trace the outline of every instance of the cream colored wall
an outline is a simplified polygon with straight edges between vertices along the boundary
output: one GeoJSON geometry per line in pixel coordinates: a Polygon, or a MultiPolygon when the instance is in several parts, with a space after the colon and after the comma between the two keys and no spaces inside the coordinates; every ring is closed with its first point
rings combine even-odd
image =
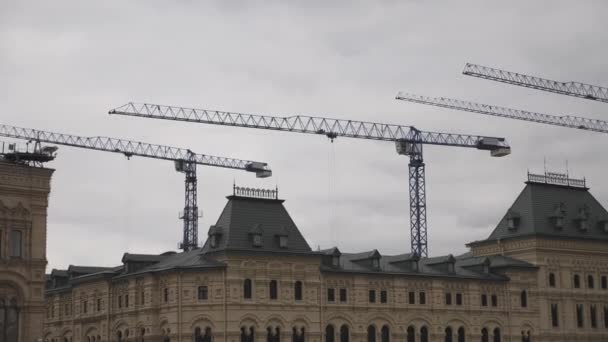
{"type": "MultiPolygon", "coordinates": [[[[161,340],[162,329],[171,329],[171,341],[190,341],[195,327],[212,327],[215,342],[239,342],[241,326],[255,326],[258,342],[265,341],[266,327],[281,327],[283,341],[290,341],[292,327],[305,327],[308,342],[321,342],[326,324],[333,324],[337,330],[344,322],[350,326],[351,342],[367,342],[367,326],[375,324],[379,335],[382,325],[389,325],[393,340],[404,341],[406,328],[411,324],[418,329],[424,325],[429,327],[433,341],[443,337],[446,326],[451,326],[456,334],[458,327],[465,326],[468,341],[479,340],[481,328],[501,327],[503,335],[511,334],[517,338],[522,328],[536,330],[538,325],[539,305],[532,290],[528,308],[522,309],[519,302],[520,290],[533,288],[536,280],[535,272],[513,271],[507,274],[515,280],[511,283],[437,278],[426,278],[335,273],[319,273],[320,258],[316,257],[281,256],[281,258],[261,256],[236,256],[222,259],[228,264],[227,270],[213,270],[152,275],[128,279],[130,297],[135,295],[138,279],[147,286],[145,307],[134,306],[120,312],[113,306],[109,322],[103,317],[85,319],[91,327],[117,329],[129,328],[131,337],[136,336],[140,327],[146,327],[146,341],[161,340]],[[327,303],[326,291],[327,287],[348,288],[348,303],[327,303]],[[426,292],[427,305],[407,304],[408,294],[410,290],[426,292]],[[481,307],[481,292],[498,295],[498,307],[481,307]],[[268,284],[271,279],[279,280],[279,299],[273,300],[268,299],[268,284]],[[243,298],[243,282],[246,277],[253,281],[253,297],[250,301],[243,298]],[[293,285],[296,280],[303,281],[304,300],[294,301],[293,285]],[[201,285],[209,286],[209,300],[200,303],[197,298],[197,288],[201,285]],[[371,287],[378,290],[377,304],[368,303],[368,291],[371,287]],[[379,303],[380,289],[388,289],[388,304],[379,303]],[[454,292],[453,305],[447,306],[444,301],[446,291],[454,292]],[[465,296],[463,306],[455,306],[455,295],[459,291],[465,296]],[[163,288],[169,288],[169,303],[163,301],[163,288]]],[[[60,324],[46,323],[49,339],[59,337],[66,328],[84,334],[83,324],[66,321],[60,324]]],[[[103,281],[94,284],[77,286],[76,293],[103,291],[103,281]]],[[[111,291],[116,294],[126,284],[114,282],[111,291]]],[[[107,341],[107,335],[101,334],[101,341],[107,341]]]]}
{"type": "Polygon", "coordinates": [[[51,176],[54,170],[12,164],[0,161],[0,229],[2,236],[0,240],[0,294],[17,295],[20,308],[20,341],[32,341],[42,337],[44,310],[44,290],[46,259],[46,219],[51,176]],[[11,229],[17,229],[23,232],[22,258],[9,257],[9,238],[11,229]]]}
{"type": "Polygon", "coordinates": [[[538,328],[538,335],[543,337],[541,341],[608,341],[608,327],[604,327],[604,316],[603,307],[608,304],[608,289],[601,289],[601,276],[608,276],[608,250],[605,243],[594,241],[584,241],[529,238],[525,239],[503,242],[499,244],[486,244],[472,249],[476,255],[482,255],[503,254],[527,261],[539,267],[536,280],[536,294],[538,301],[540,316],[538,328]],[[559,313],[559,327],[552,327],[550,308],[551,303],[558,303],[559,313]],[[576,304],[584,304],[584,328],[578,328],[576,322],[576,304]],[[590,322],[590,304],[595,304],[597,308],[597,328],[592,328],[590,322]],[[575,289],[573,285],[573,274],[581,274],[581,289],[575,289]],[[587,289],[586,282],[588,274],[593,275],[595,284],[594,289],[587,289]],[[549,287],[549,275],[552,271],[556,276],[557,283],[555,288],[549,287]]]}

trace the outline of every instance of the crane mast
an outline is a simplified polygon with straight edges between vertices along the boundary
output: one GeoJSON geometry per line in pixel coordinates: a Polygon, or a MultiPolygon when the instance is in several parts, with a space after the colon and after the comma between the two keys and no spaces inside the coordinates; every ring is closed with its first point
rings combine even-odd
{"type": "Polygon", "coordinates": [[[608,88],[579,82],[561,82],[533,76],[493,68],[470,63],[466,63],[463,74],[471,76],[501,82],[524,87],[576,97],[607,103],[608,103],[608,88]]]}
{"type": "MultiPolygon", "coordinates": [[[[248,171],[255,173],[257,177],[262,178],[271,176],[272,172],[266,163],[200,154],[195,153],[188,149],[174,147],[121,139],[97,136],[89,137],[25,128],[0,124],[0,136],[37,142],[37,147],[42,142],[93,150],[124,154],[128,158],[135,156],[165,160],[174,161],[176,170],[185,174],[185,205],[182,217],[184,226],[183,233],[183,240],[180,244],[180,248],[186,251],[194,249],[198,246],[198,219],[196,166],[201,165],[248,171]]],[[[48,152],[50,148],[44,147],[38,155],[48,152]]]]}
{"type": "Polygon", "coordinates": [[[443,97],[431,97],[400,92],[396,98],[400,100],[446,108],[500,117],[553,125],[565,127],[592,131],[604,133],[608,133],[608,121],[599,120],[570,115],[564,115],[560,116],[545,114],[522,110],[503,107],[478,103],[443,97]]]}
{"type": "Polygon", "coordinates": [[[131,102],[120,107],[111,110],[109,114],[168,120],[272,130],[324,135],[332,140],[338,137],[343,137],[396,142],[397,154],[410,156],[409,176],[411,251],[420,256],[428,256],[425,175],[425,167],[422,148],[423,144],[473,148],[490,151],[492,156],[503,156],[510,153],[510,147],[503,138],[447,133],[427,132],[408,126],[298,115],[285,117],[241,113],[131,102]]]}

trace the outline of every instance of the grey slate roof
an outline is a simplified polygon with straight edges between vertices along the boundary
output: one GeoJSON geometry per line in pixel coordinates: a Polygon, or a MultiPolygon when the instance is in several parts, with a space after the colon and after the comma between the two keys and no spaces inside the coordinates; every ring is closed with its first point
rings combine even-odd
{"type": "MultiPolygon", "coordinates": [[[[608,231],[604,231],[603,222],[608,220],[608,212],[591,194],[587,188],[581,188],[531,182],[527,182],[525,187],[514,202],[486,241],[531,236],[541,236],[574,239],[590,239],[608,241],[608,231]],[[581,211],[588,213],[588,225],[587,230],[580,230],[578,221],[581,217],[581,211]],[[552,217],[560,214],[563,208],[563,228],[557,229],[552,217]],[[515,229],[509,229],[508,222],[508,217],[515,217],[518,221],[515,229]]],[[[482,241],[470,243],[473,245],[482,241]]]]}
{"type": "MultiPolygon", "coordinates": [[[[474,266],[483,266],[483,262],[488,262],[489,269],[501,267],[523,267],[534,268],[536,267],[526,262],[506,257],[498,256],[485,258],[473,257],[471,253],[456,257],[450,255],[427,258],[420,258],[411,254],[404,254],[388,256],[380,256],[380,269],[373,268],[370,264],[360,262],[363,257],[377,256],[372,252],[354,253],[342,253],[340,257],[340,266],[337,268],[326,264],[321,267],[324,272],[366,273],[406,275],[421,277],[436,277],[459,278],[500,281],[505,281],[509,279],[499,274],[488,272],[490,273],[483,272],[483,268],[474,266]],[[449,272],[442,265],[450,262],[454,262],[454,272],[449,272]],[[416,262],[418,259],[418,270],[413,269],[405,266],[407,262],[416,262]]],[[[319,252],[325,255],[330,255],[333,249],[329,249],[319,252]]]]}
{"type": "Polygon", "coordinates": [[[310,247],[300,232],[283,205],[284,200],[272,199],[264,199],[234,196],[228,196],[228,201],[215,225],[210,228],[209,235],[221,233],[216,247],[212,249],[209,237],[202,248],[205,253],[225,250],[238,250],[280,252],[303,253],[311,252],[310,247]],[[253,247],[252,235],[256,233],[262,234],[262,247],[253,247]],[[287,235],[287,248],[280,248],[278,237],[287,235]]]}

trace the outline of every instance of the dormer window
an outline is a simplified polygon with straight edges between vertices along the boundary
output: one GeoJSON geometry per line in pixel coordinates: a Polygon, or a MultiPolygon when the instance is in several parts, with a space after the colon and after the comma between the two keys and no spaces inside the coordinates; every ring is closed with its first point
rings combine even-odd
{"type": "Polygon", "coordinates": [[[586,207],[584,207],[579,209],[579,213],[576,219],[578,228],[581,231],[587,231],[588,229],[588,211],[586,207]]]}
{"type": "Polygon", "coordinates": [[[286,236],[279,236],[279,244],[280,248],[287,248],[288,246],[288,237],[286,236]]]}
{"type": "Polygon", "coordinates": [[[332,256],[332,266],[335,267],[339,267],[340,265],[340,256],[336,255],[332,256]]]}
{"type": "Polygon", "coordinates": [[[604,233],[608,233],[608,220],[603,220],[599,222],[599,227],[604,233]]]}
{"type": "Polygon", "coordinates": [[[250,229],[250,234],[252,238],[252,245],[255,247],[262,247],[263,243],[262,234],[263,231],[261,225],[257,224],[250,229]]]}
{"type": "Polygon", "coordinates": [[[565,215],[566,213],[565,208],[563,203],[560,203],[555,209],[553,213],[550,217],[551,222],[553,225],[555,229],[560,230],[564,228],[565,224],[565,215]]]}
{"type": "Polygon", "coordinates": [[[261,247],[262,245],[262,238],[261,234],[253,234],[253,246],[257,247],[261,247]]]}
{"type": "Polygon", "coordinates": [[[219,226],[211,225],[208,233],[209,239],[209,244],[211,248],[217,248],[219,244],[221,238],[222,232],[222,228],[219,226]]]}
{"type": "Polygon", "coordinates": [[[448,273],[455,273],[455,267],[454,263],[450,262],[448,264],[448,273]]]}
{"type": "Polygon", "coordinates": [[[517,230],[518,227],[520,222],[520,216],[518,213],[514,212],[509,212],[506,219],[507,219],[507,225],[509,230],[514,231],[512,230],[517,230]]]}
{"type": "Polygon", "coordinates": [[[380,259],[378,258],[373,258],[372,261],[372,267],[378,269],[380,268],[380,259]]]}

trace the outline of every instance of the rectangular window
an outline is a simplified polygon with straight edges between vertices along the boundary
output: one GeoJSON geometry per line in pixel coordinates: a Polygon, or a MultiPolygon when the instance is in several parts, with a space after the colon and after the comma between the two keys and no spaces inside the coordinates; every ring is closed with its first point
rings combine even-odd
{"type": "Polygon", "coordinates": [[[376,301],[376,294],[375,290],[369,290],[369,303],[375,303],[376,301]]]}
{"type": "Polygon", "coordinates": [[[426,296],[425,292],[420,292],[419,295],[419,304],[424,305],[426,304],[426,296]]]}
{"type": "Polygon", "coordinates": [[[122,308],[122,296],[119,295],[118,298],[118,308],[122,308]]]}
{"type": "Polygon", "coordinates": [[[604,327],[608,329],[608,305],[604,305],[603,312],[604,310],[604,327]]]}
{"type": "Polygon", "coordinates": [[[558,311],[558,305],[556,304],[551,304],[551,319],[552,325],[553,327],[557,327],[559,326],[558,311]]]}
{"type": "Polygon", "coordinates": [[[498,303],[498,300],[496,295],[492,295],[491,298],[491,302],[493,307],[496,307],[498,303]]]}
{"type": "Polygon", "coordinates": [[[269,298],[272,300],[274,300],[278,299],[278,284],[277,280],[271,280],[269,283],[269,298]]]}
{"type": "Polygon", "coordinates": [[[100,312],[101,310],[101,299],[97,299],[97,311],[100,312]]]}
{"type": "Polygon", "coordinates": [[[340,291],[339,296],[340,294],[340,302],[344,302],[343,303],[347,302],[347,290],[345,288],[341,288],[340,291]]]}
{"type": "Polygon", "coordinates": [[[602,289],[608,289],[608,280],[607,276],[602,276],[601,279],[601,285],[602,289]]]}
{"type": "Polygon", "coordinates": [[[463,301],[462,300],[462,295],[461,293],[457,293],[456,296],[456,305],[462,305],[463,301]]]}
{"type": "Polygon", "coordinates": [[[164,301],[166,304],[169,300],[169,297],[168,288],[164,288],[164,301]]]}
{"type": "Polygon", "coordinates": [[[330,302],[335,302],[335,289],[333,288],[328,288],[327,291],[327,301],[330,302]]]}
{"type": "Polygon", "coordinates": [[[592,328],[597,328],[597,312],[596,307],[595,305],[591,305],[590,308],[590,320],[592,328]]]}
{"type": "Polygon", "coordinates": [[[582,328],[584,325],[583,309],[583,305],[581,304],[577,304],[576,307],[576,311],[577,327],[582,328]]]}
{"type": "Polygon", "coordinates": [[[409,304],[415,304],[415,292],[409,292],[408,296],[409,298],[409,304]]]}
{"type": "Polygon", "coordinates": [[[385,290],[381,290],[380,295],[380,299],[381,303],[387,303],[387,291],[385,290]]]}
{"type": "Polygon", "coordinates": [[[488,306],[487,296],[486,294],[482,294],[481,297],[481,305],[484,306],[488,306]]]}
{"type": "Polygon", "coordinates": [[[127,307],[128,309],[129,305],[129,295],[127,295],[129,294],[125,295],[125,307],[127,307]]]}
{"type": "Polygon", "coordinates": [[[86,314],[88,310],[86,309],[88,309],[87,306],[88,302],[85,300],[83,303],[83,313],[85,313],[86,314]]]}
{"type": "Polygon", "coordinates": [[[207,300],[208,298],[208,287],[206,286],[199,286],[198,289],[198,300],[207,300]]]}
{"type": "Polygon", "coordinates": [[[145,303],[145,291],[143,290],[141,290],[141,299],[140,304],[143,306],[145,303]]]}
{"type": "Polygon", "coordinates": [[[22,255],[22,232],[18,230],[13,230],[12,229],[10,238],[11,237],[10,241],[11,243],[10,256],[13,257],[21,257],[22,255]]]}
{"type": "Polygon", "coordinates": [[[67,316],[69,315],[69,304],[64,304],[64,315],[67,316]]]}
{"type": "Polygon", "coordinates": [[[577,274],[575,274],[573,279],[574,287],[575,288],[580,288],[580,276],[577,274]]]}
{"type": "Polygon", "coordinates": [[[452,303],[452,297],[451,293],[446,293],[445,296],[445,304],[447,305],[451,305],[452,303]]]}

